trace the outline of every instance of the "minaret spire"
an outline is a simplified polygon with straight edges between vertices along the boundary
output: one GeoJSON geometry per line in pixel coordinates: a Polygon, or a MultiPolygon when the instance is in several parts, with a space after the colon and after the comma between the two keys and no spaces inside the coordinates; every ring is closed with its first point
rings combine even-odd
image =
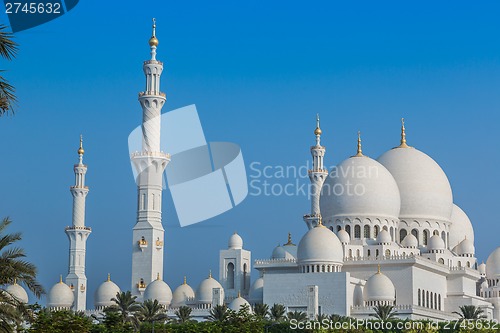
{"type": "Polygon", "coordinates": [[[142,301],[142,294],[144,290],[141,285],[148,284],[156,279],[158,273],[163,276],[163,259],[164,229],[162,225],[162,201],[163,173],[170,160],[170,155],[162,152],[160,147],[161,127],[161,110],[166,101],[166,94],[160,91],[160,80],[163,69],[163,62],[156,60],[156,50],[159,42],[156,36],[156,20],[153,18],[152,37],[148,40],[151,51],[151,59],[143,62],[143,70],[146,80],[146,89],[139,93],[139,100],[142,110],[142,151],[132,153],[131,159],[138,173],[136,180],[138,190],[137,221],[133,229],[132,258],[132,272],[131,291],[133,295],[138,297],[138,301],[142,301]]]}
{"type": "Polygon", "coordinates": [[[87,166],[83,162],[84,149],[83,148],[83,138],[80,134],[80,143],[78,151],[79,163],[74,165],[75,181],[75,185],[70,187],[73,198],[73,206],[72,225],[64,228],[70,242],[69,253],[69,271],[66,280],[66,284],[76,286],[73,290],[74,296],[73,310],[78,311],[82,311],[86,310],[86,294],[87,280],[85,272],[86,241],[91,232],[91,228],[85,226],[85,211],[86,197],[89,190],[85,183],[85,178],[87,170],[87,166]]]}
{"type": "Polygon", "coordinates": [[[401,118],[401,124],[402,122],[401,131],[401,140],[400,145],[396,148],[409,148],[411,147],[407,145],[406,138],[405,127],[404,118],[401,118]]]}
{"type": "Polygon", "coordinates": [[[363,157],[364,155],[363,156],[362,151],[361,136],[360,131],[358,131],[357,149],[357,154],[353,156],[356,157],[363,157]]]}
{"type": "Polygon", "coordinates": [[[310,192],[311,206],[311,210],[310,214],[305,215],[304,219],[309,229],[319,224],[320,212],[319,202],[321,189],[325,180],[328,175],[328,171],[324,167],[324,157],[326,149],[322,146],[320,142],[322,131],[320,127],[320,118],[318,113],[316,116],[316,129],[313,131],[316,138],[316,144],[310,148],[311,154],[313,159],[312,168],[308,172],[311,183],[310,192]]]}

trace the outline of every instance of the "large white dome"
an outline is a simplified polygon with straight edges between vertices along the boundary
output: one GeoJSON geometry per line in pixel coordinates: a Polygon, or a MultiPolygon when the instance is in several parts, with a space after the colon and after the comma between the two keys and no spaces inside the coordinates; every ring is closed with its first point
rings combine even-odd
{"type": "Polygon", "coordinates": [[[497,247],[489,256],[486,263],[486,278],[489,279],[493,280],[500,279],[500,247],[497,247]]]}
{"type": "Polygon", "coordinates": [[[396,181],[388,170],[381,164],[375,160],[365,156],[348,158],[332,169],[323,186],[320,201],[320,208],[324,221],[329,220],[339,216],[364,216],[387,217],[391,219],[397,219],[400,211],[400,199],[399,190],[396,181]]]}
{"type": "Polygon", "coordinates": [[[249,298],[251,302],[256,303],[262,303],[263,301],[263,295],[264,281],[263,277],[260,277],[253,283],[250,289],[249,294],[249,298]]]}
{"type": "Polygon", "coordinates": [[[396,181],[399,188],[401,199],[401,207],[399,217],[403,219],[422,218],[433,219],[441,221],[450,221],[452,212],[453,202],[452,190],[446,175],[439,165],[431,158],[423,152],[413,148],[395,148],[388,151],[378,158],[378,161],[388,169],[396,181]]]}
{"type": "Polygon", "coordinates": [[[466,238],[474,242],[474,233],[472,224],[470,220],[466,214],[461,208],[454,204],[452,210],[451,220],[452,224],[451,224],[449,236],[449,248],[452,249],[456,246],[463,240],[466,238]]]}
{"type": "Polygon", "coordinates": [[[237,312],[241,309],[241,307],[245,305],[248,306],[249,312],[252,313],[252,309],[250,305],[247,300],[246,300],[242,297],[239,294],[238,297],[232,300],[228,306],[228,309],[230,309],[237,312]]]}
{"type": "Polygon", "coordinates": [[[184,279],[184,283],[178,287],[177,287],[173,293],[171,304],[172,307],[176,307],[185,306],[189,300],[193,300],[195,297],[195,293],[193,289],[186,283],[186,279],[184,279]]]}
{"type": "Polygon", "coordinates": [[[99,286],[95,293],[94,298],[94,304],[95,308],[99,309],[99,308],[111,306],[115,304],[111,299],[116,297],[117,293],[121,292],[120,288],[113,282],[110,280],[110,276],[108,274],[108,279],[99,286]]]}
{"type": "Polygon", "coordinates": [[[173,295],[171,290],[167,283],[162,280],[158,278],[154,281],[149,283],[144,292],[144,300],[157,300],[159,304],[168,307],[172,300],[173,295]]]}
{"type": "Polygon", "coordinates": [[[367,281],[364,288],[363,293],[365,301],[370,302],[391,302],[395,300],[395,289],[394,285],[390,279],[379,271],[375,274],[370,277],[367,281]]]}
{"type": "Polygon", "coordinates": [[[19,301],[25,304],[28,303],[28,295],[25,289],[16,282],[13,284],[8,286],[5,290],[9,293],[19,301]]]}
{"type": "Polygon", "coordinates": [[[309,230],[303,237],[299,243],[297,254],[298,264],[330,263],[342,265],[344,254],[342,244],[336,235],[331,231],[322,225],[316,227],[309,230]]]}
{"type": "Polygon", "coordinates": [[[219,288],[221,292],[222,296],[222,299],[224,299],[224,291],[220,283],[216,280],[210,274],[208,278],[202,281],[199,286],[197,292],[197,300],[199,303],[210,304],[212,303],[213,295],[213,289],[215,289],[219,288]]]}
{"type": "Polygon", "coordinates": [[[53,286],[50,291],[48,295],[48,299],[47,306],[50,308],[64,308],[69,309],[72,305],[74,300],[74,296],[73,292],[68,285],[64,284],[61,279],[61,281],[53,286]]]}

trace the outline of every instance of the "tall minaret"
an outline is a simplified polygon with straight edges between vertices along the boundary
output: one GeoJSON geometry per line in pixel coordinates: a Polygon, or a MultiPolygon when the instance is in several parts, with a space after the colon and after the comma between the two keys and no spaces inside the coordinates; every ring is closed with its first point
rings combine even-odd
{"type": "Polygon", "coordinates": [[[65,227],[65,231],[70,241],[69,256],[69,272],[66,278],[66,284],[71,287],[74,293],[74,301],[72,309],[76,311],[82,311],[86,310],[86,299],[87,279],[85,273],[85,266],[86,244],[87,239],[91,232],[91,228],[85,226],[85,207],[86,197],[89,190],[85,183],[85,177],[87,170],[87,166],[83,164],[83,157],[84,153],[82,136],[80,138],[80,146],[78,150],[79,159],[79,163],[74,165],[75,181],[75,185],[70,187],[73,198],[73,205],[72,226],[65,227]]]}
{"type": "Polygon", "coordinates": [[[328,171],[324,167],[324,163],[325,147],[321,146],[320,142],[322,131],[320,128],[320,119],[318,113],[316,121],[316,128],[314,131],[316,138],[316,144],[310,148],[310,149],[313,160],[312,170],[308,170],[309,177],[311,182],[310,198],[311,202],[311,214],[304,215],[304,219],[309,229],[315,227],[320,221],[321,216],[320,211],[320,197],[322,186],[328,175],[328,171]]]}
{"type": "Polygon", "coordinates": [[[156,23],[153,18],[153,31],[149,43],[151,50],[151,59],[144,62],[143,69],[146,76],[146,86],[145,91],[139,93],[139,101],[141,105],[143,114],[142,129],[142,151],[133,153],[131,157],[138,174],[136,181],[138,188],[137,222],[133,229],[132,274],[132,284],[131,288],[132,294],[138,296],[138,300],[142,300],[142,294],[147,284],[163,276],[163,253],[164,231],[162,224],[162,176],[165,169],[170,160],[170,155],[160,151],[160,140],[161,110],[166,100],[166,95],[160,91],[160,78],[163,68],[163,63],[156,60],[156,50],[159,42],[155,34],[156,23]]]}

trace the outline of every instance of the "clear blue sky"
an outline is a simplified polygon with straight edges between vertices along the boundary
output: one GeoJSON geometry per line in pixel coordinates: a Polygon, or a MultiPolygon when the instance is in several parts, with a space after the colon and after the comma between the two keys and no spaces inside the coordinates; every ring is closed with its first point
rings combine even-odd
{"type": "MultiPolygon", "coordinates": [[[[38,268],[40,281],[49,289],[68,268],[68,241],[63,228],[71,223],[72,199],[70,193],[79,134],[84,133],[88,176],[87,225],[94,229],[87,243],[88,303],[93,307],[93,293],[109,272],[123,290],[130,286],[132,228],[136,217],[136,190],[128,158],[127,136],[141,121],[141,110],[136,94],[144,88],[142,61],[149,58],[148,40],[151,33],[151,17],[157,17],[158,57],[165,64],[161,85],[168,98],[164,111],[196,103],[208,141],[228,141],[240,144],[247,165],[257,160],[264,165],[300,166],[310,159],[309,147],[312,143],[315,113],[321,114],[327,165],[335,165],[355,152],[357,130],[362,130],[364,153],[375,158],[398,143],[401,116],[407,119],[408,142],[431,156],[443,167],[453,187],[455,202],[467,212],[475,228],[477,256],[481,262],[499,243],[500,226],[497,221],[500,155],[498,130],[500,119],[500,4],[496,1],[471,2],[331,1],[119,1],[112,2],[87,0],[59,19],[16,35],[21,50],[16,60],[9,63],[2,61],[0,67],[9,70],[5,75],[16,87],[19,100],[16,116],[0,118],[1,155],[0,190],[0,215],[14,219],[11,231],[23,231],[22,245],[38,268]]],[[[166,193],[163,202],[165,230],[165,280],[174,290],[185,275],[195,289],[211,268],[218,276],[218,250],[225,247],[232,232],[239,231],[254,258],[268,258],[277,242],[284,243],[289,230],[297,244],[306,229],[301,216],[310,210],[306,196],[281,197],[249,196],[240,206],[220,216],[191,227],[180,229],[170,196],[166,193]]]]}

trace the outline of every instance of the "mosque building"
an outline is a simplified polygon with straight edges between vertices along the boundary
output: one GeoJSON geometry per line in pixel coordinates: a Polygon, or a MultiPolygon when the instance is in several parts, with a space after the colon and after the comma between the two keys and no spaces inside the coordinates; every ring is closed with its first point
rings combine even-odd
{"type": "MultiPolygon", "coordinates": [[[[243,239],[236,233],[230,236],[227,246],[219,252],[219,281],[210,273],[194,290],[186,280],[172,291],[163,276],[164,230],[162,226],[162,175],[171,157],[160,149],[160,114],[167,97],[159,88],[163,63],[155,59],[158,42],[154,25],[150,41],[151,59],[144,62],[143,68],[146,78],[146,89],[138,95],[143,115],[142,151],[132,154],[131,159],[137,171],[138,204],[137,222],[133,229],[131,291],[139,300],[156,299],[173,318],[175,310],[182,306],[189,306],[195,319],[204,320],[213,306],[225,304],[234,311],[247,304],[251,310],[255,304],[283,304],[288,311],[305,311],[311,320],[320,314],[334,314],[362,319],[368,318],[377,304],[393,304],[398,317],[411,319],[450,320],[458,318],[453,312],[463,305],[473,305],[481,308],[489,319],[500,320],[500,247],[493,251],[485,263],[478,264],[475,254],[473,226],[465,212],[454,203],[452,190],[446,174],[432,158],[407,143],[404,120],[402,124],[400,144],[374,159],[363,154],[360,135],[356,153],[329,171],[324,168],[325,148],[321,143],[320,118],[316,119],[315,143],[310,149],[313,163],[309,175],[311,183],[311,211],[303,217],[307,230],[296,246],[289,235],[287,242],[272,249],[270,258],[251,261],[251,251],[244,248],[243,239]],[[252,264],[261,276],[252,283],[250,279],[252,264]]],[[[95,290],[94,310],[86,304],[87,284],[85,273],[86,241],[92,230],[85,225],[85,201],[89,190],[85,183],[87,167],[83,162],[84,151],[81,139],[77,163],[74,167],[75,183],[70,190],[73,197],[73,224],[65,229],[70,242],[68,275],[53,286],[48,295],[47,306],[52,309],[70,309],[102,314],[103,309],[113,304],[111,300],[121,289],[109,277],[95,290]]],[[[29,301],[26,291],[16,283],[7,290],[24,302],[29,301]]]]}

